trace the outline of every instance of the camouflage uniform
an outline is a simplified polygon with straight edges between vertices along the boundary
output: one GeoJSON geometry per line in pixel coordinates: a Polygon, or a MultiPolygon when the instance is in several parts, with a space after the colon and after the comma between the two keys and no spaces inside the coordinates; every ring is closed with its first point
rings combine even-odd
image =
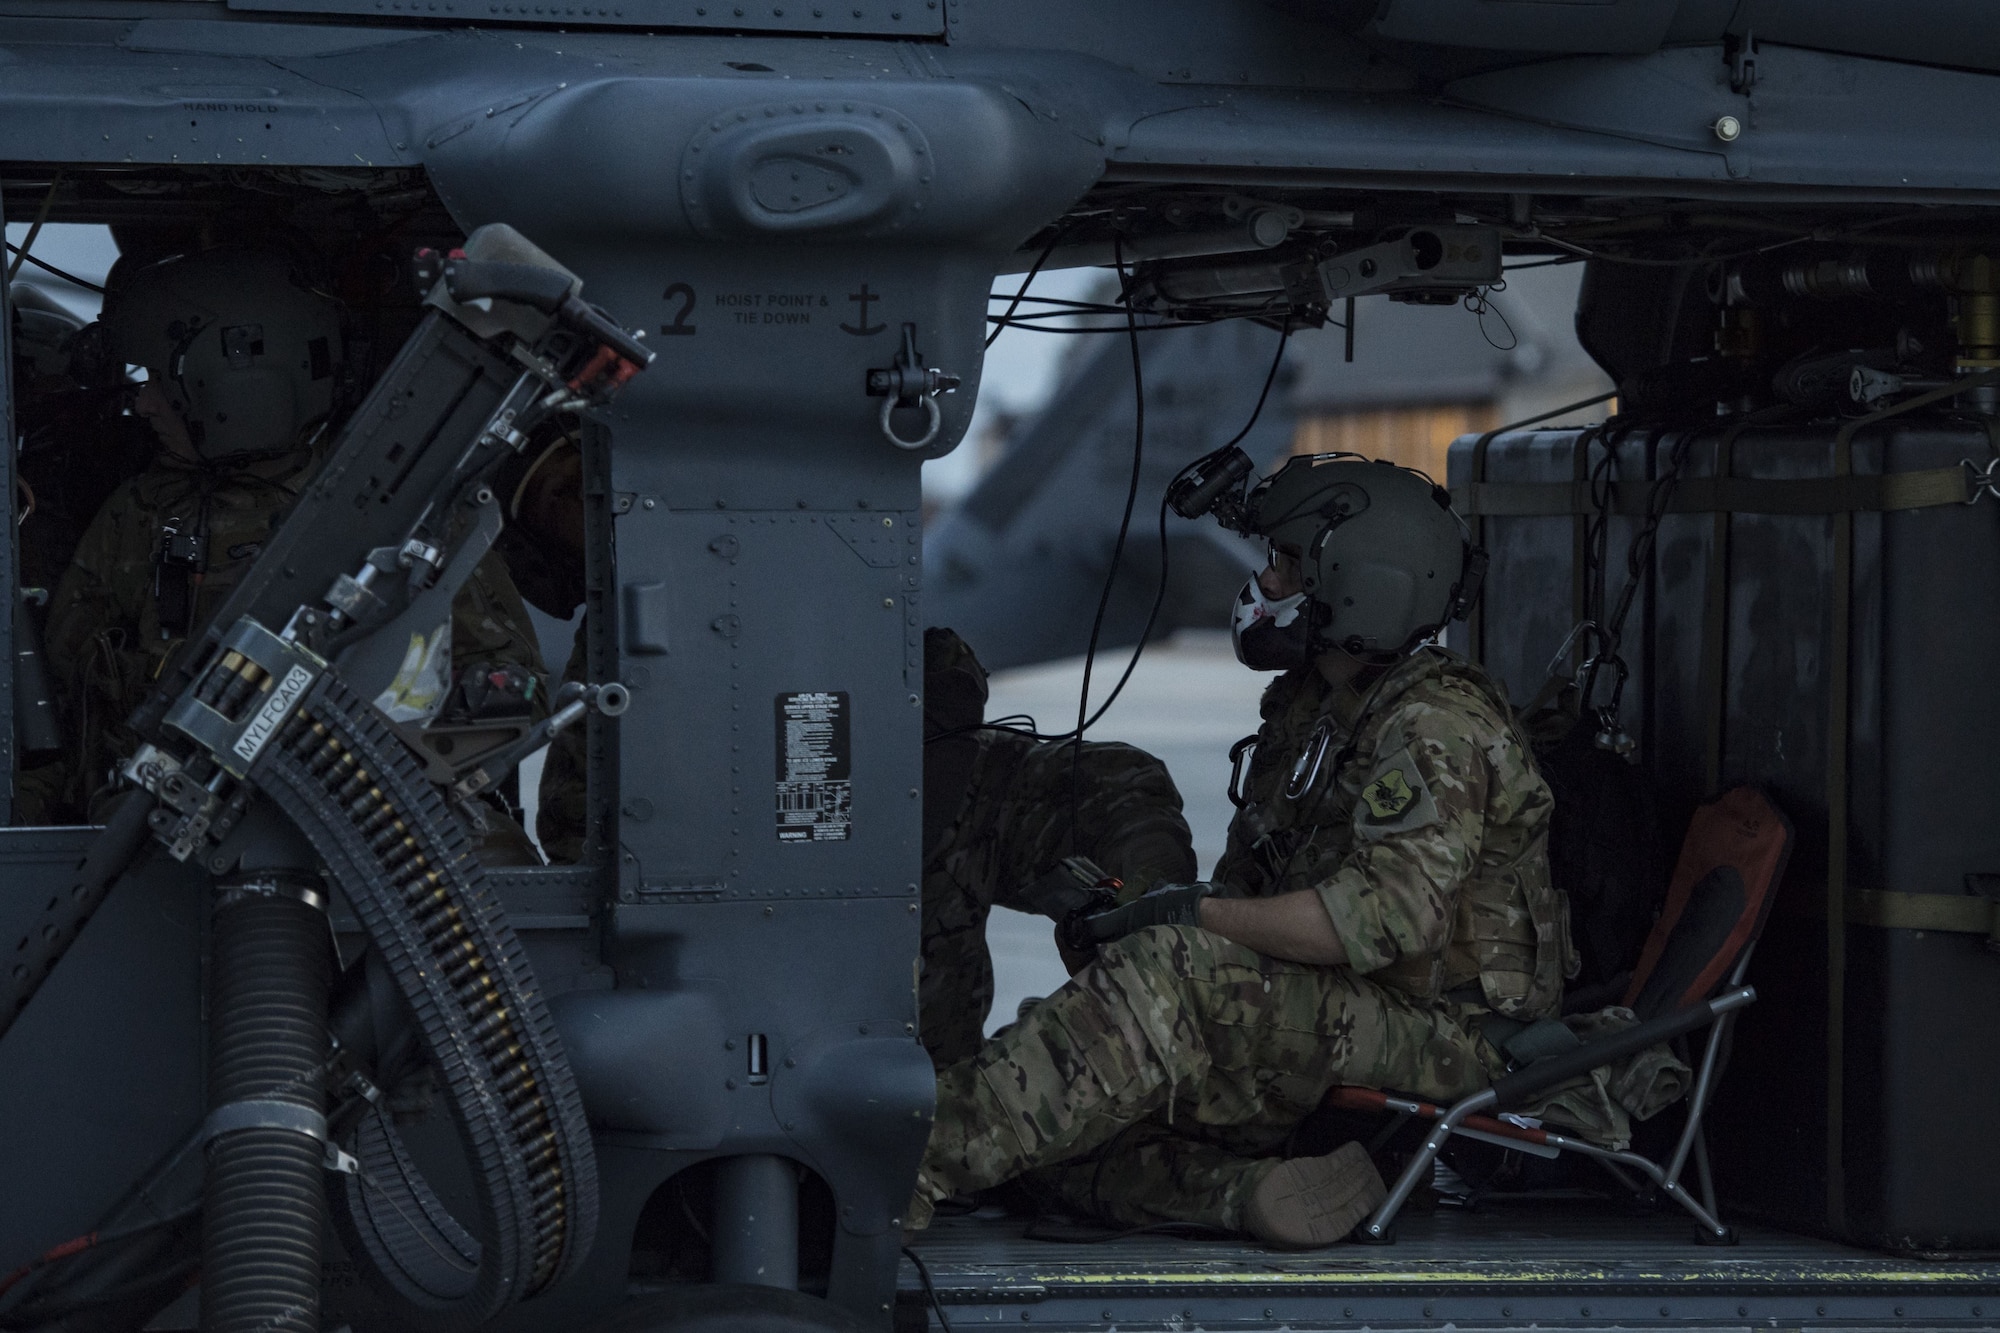
{"type": "MultiPolygon", "coordinates": [[[[208,536],[204,571],[193,581],[189,625],[200,626],[214,613],[253,561],[279,515],[309,477],[319,458],[303,454],[295,466],[263,475],[244,470],[203,470],[164,459],[119,486],[88,526],[49,606],[45,642],[64,715],[67,748],[62,757],[21,775],[17,820],[28,824],[86,819],[91,795],[138,742],[125,723],[185,638],[161,622],[161,599],[156,590],[163,525],[175,519],[188,528],[204,515],[208,536]]],[[[503,565],[489,554],[455,601],[452,634],[454,664],[510,660],[542,676],[541,664],[522,603],[503,565]]]]}
{"type": "Polygon", "coordinates": [[[926,857],[922,887],[921,978],[919,996],[922,1041],[940,1067],[970,1056],[978,1049],[994,994],[993,967],[984,932],[993,905],[1034,912],[1018,893],[1068,854],[1085,855],[1124,883],[1124,894],[1138,894],[1158,883],[1185,881],[1195,876],[1196,863],[1178,792],[1161,761],[1139,749],[1116,743],[1085,743],[1077,760],[1077,838],[1069,839],[1073,746],[990,730],[977,733],[978,751],[957,819],[926,857]]]}
{"type": "Polygon", "coordinates": [[[1173,1219],[1241,1230],[1243,1203],[1270,1156],[1334,1085],[1389,1087],[1445,1101],[1479,1089],[1505,1068],[1481,1026],[1495,1012],[1523,1022],[1555,1014],[1569,960],[1565,906],[1549,883],[1545,845],[1552,802],[1498,687],[1476,668],[1439,650],[1423,650],[1389,668],[1368,690],[1332,686],[1314,669],[1291,671],[1269,686],[1245,796],[1215,878],[1242,895],[1317,892],[1351,958],[1349,967],[1314,966],[1272,959],[1198,928],[1152,926],[1105,947],[1098,961],[1006,1033],[939,1076],[939,1110],[912,1220],[921,1221],[925,1202],[1024,1175],[1070,1204],[1130,1225],[1173,1219]]]}

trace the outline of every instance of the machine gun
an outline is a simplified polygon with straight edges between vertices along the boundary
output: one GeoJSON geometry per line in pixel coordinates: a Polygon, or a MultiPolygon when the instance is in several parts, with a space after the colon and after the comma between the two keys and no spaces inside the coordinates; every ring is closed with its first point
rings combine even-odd
{"type": "Polygon", "coordinates": [[[446,692],[451,602],[503,526],[491,479],[543,421],[601,404],[653,359],[645,345],[578,295],[582,282],[506,225],[478,229],[459,252],[418,256],[430,310],[342,432],[327,461],[218,614],[188,645],[133,723],[146,742],[123,770],[135,786],[66,891],[52,899],[0,992],[2,1034],[151,835],[173,856],[219,876],[212,993],[211,1068],[203,1269],[207,1304],[228,1307],[233,1269],[256,1301],[283,1300],[286,1272],[317,1303],[322,1168],[338,1172],[333,1211],[346,1244],[391,1306],[428,1327],[471,1327],[577,1269],[595,1236],[596,1176],[592,1145],[571,1074],[531,968],[452,809],[588,709],[622,712],[622,686],[574,687],[541,725],[464,751],[440,774],[435,750],[420,754],[427,715],[446,692]],[[478,1203],[476,1219],[457,1221],[411,1162],[370,1069],[328,1054],[325,900],[313,869],[321,866],[366,928],[376,969],[393,980],[462,1137],[478,1203]],[[280,813],[311,848],[292,872],[244,856],[275,824],[280,813]],[[333,1067],[346,1077],[329,1109],[324,1088],[333,1067]]]}

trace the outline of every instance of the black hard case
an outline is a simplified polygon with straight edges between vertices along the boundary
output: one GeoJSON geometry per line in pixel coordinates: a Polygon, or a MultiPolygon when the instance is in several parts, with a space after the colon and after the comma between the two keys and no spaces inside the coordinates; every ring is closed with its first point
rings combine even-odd
{"type": "MultiPolygon", "coordinates": [[[[2000,962],[1979,935],[1846,924],[1840,1041],[1829,1040],[1828,767],[1836,518],[1825,514],[1667,512],[1621,641],[1631,673],[1619,713],[1658,792],[1665,846],[1677,847],[1695,802],[1719,781],[1761,783],[1795,820],[1798,841],[1781,896],[1749,975],[1762,997],[1745,1016],[1709,1123],[1720,1192],[1736,1214],[1901,1252],[2000,1248],[2000,1140],[1988,1109],[2000,1103],[2000,962]],[[1703,671],[1723,674],[1720,709],[1703,671]],[[1725,626],[1720,645],[1705,645],[1707,623],[1725,626]],[[1719,538],[1724,578],[1711,577],[1719,538]]],[[[1978,893],[2000,869],[2000,596],[2000,502],[1853,514],[1846,783],[1848,888],[1953,895],[1978,893]]],[[[1541,688],[1553,656],[1599,587],[1598,607],[1616,604],[1639,514],[1614,512],[1605,522],[1604,560],[1591,559],[1591,523],[1575,514],[1474,519],[1492,559],[1482,612],[1452,640],[1498,671],[1518,706],[1541,688]]],[[[1647,429],[1519,432],[1493,439],[1480,462],[1474,436],[1452,446],[1448,477],[1461,498],[1471,482],[1575,482],[1584,507],[1607,493],[1599,465],[1610,451],[1628,510],[1667,466],[1679,434],[1647,429]]],[[[1855,434],[1854,474],[1949,468],[1994,457],[1986,429],[1963,419],[1877,423],[1855,434]]],[[[1834,471],[1836,424],[1745,429],[1731,446],[1729,477],[1823,478],[1834,471]]],[[[1681,476],[1713,478],[1724,427],[1694,432],[1681,476]]]]}

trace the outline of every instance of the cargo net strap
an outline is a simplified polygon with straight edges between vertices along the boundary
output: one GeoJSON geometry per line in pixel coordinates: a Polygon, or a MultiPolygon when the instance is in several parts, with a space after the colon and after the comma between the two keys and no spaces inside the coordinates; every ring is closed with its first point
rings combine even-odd
{"type": "Polygon", "coordinates": [[[329,673],[320,680],[259,765],[258,784],[305,834],[354,909],[409,1007],[463,1140],[478,1200],[477,1225],[461,1225],[424,1181],[385,1112],[365,1115],[352,1148],[361,1168],[336,1199],[336,1216],[356,1257],[411,1319],[427,1328],[471,1328],[578,1268],[589,1251],[596,1225],[597,1185],[592,1145],[574,1081],[524,951],[489,888],[463,828],[386,722],[329,673]]]}

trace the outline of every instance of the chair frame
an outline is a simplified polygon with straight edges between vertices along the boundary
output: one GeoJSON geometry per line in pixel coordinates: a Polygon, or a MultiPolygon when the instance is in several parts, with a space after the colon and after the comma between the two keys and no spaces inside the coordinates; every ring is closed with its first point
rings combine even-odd
{"type": "Polygon", "coordinates": [[[1414,1190],[1428,1178],[1441,1149],[1455,1135],[1551,1158],[1568,1151],[1599,1161],[1627,1190],[1640,1191],[1626,1169],[1640,1173],[1695,1220],[1701,1244],[1734,1245],[1736,1232],[1721,1221],[1702,1128],[1729,1036],[1739,1012],[1757,999],[1755,989],[1742,983],[1754,948],[1745,946],[1722,990],[1711,999],[1528,1065],[1447,1107],[1369,1089],[1336,1088],[1329,1103],[1348,1110],[1385,1110],[1434,1122],[1433,1128],[1374,1214],[1353,1233],[1363,1243],[1392,1244],[1394,1220],[1414,1190]],[[1633,1151],[1609,1149],[1556,1131],[1510,1124],[1492,1114],[1582,1073],[1705,1026],[1710,1030],[1688,1101],[1687,1122],[1664,1166],[1633,1151]],[[1681,1181],[1689,1162],[1695,1162],[1701,1198],[1697,1200],[1681,1181]]]}

